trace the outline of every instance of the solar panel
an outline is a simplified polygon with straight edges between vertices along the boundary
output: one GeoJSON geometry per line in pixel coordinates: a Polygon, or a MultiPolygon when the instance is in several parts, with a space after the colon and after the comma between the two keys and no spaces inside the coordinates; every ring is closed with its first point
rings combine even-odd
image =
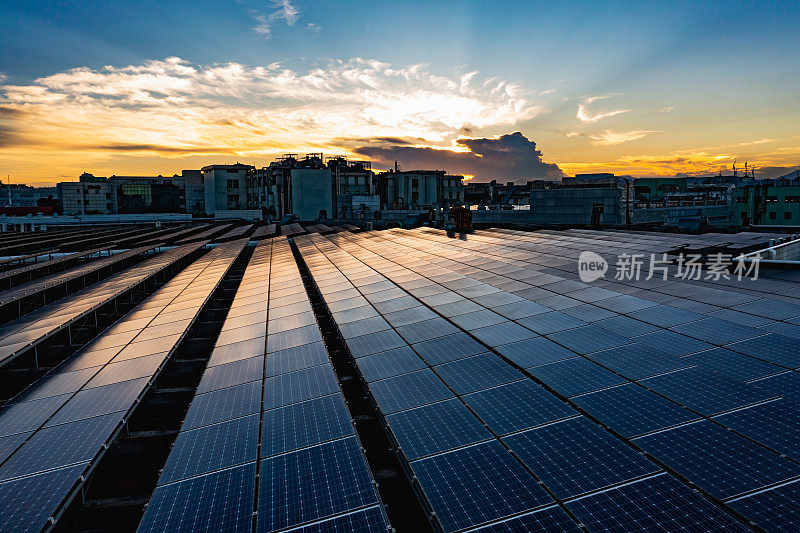
{"type": "Polygon", "coordinates": [[[485,352],[486,348],[463,332],[453,334],[412,345],[412,347],[429,365],[436,365],[485,352]]]}
{"type": "Polygon", "coordinates": [[[505,322],[473,330],[471,332],[478,340],[492,347],[523,341],[538,336],[534,332],[513,322],[505,322]]]}
{"type": "Polygon", "coordinates": [[[0,411],[0,436],[11,435],[37,429],[59,408],[72,396],[67,394],[65,395],[53,396],[37,400],[6,404],[0,411]]]}
{"type": "Polygon", "coordinates": [[[678,357],[710,349],[715,346],[701,341],[672,331],[663,329],[658,331],[635,337],[632,340],[660,350],[670,355],[678,357]]]}
{"type": "Polygon", "coordinates": [[[444,381],[458,394],[466,394],[517,380],[523,376],[520,372],[492,353],[486,353],[454,361],[437,366],[435,370],[444,381]]]}
{"type": "Polygon", "coordinates": [[[318,398],[263,412],[261,456],[270,456],[355,434],[345,403],[339,393],[318,398]]]}
{"type": "Polygon", "coordinates": [[[358,366],[365,380],[370,381],[378,380],[423,369],[427,367],[420,357],[409,347],[405,346],[358,359],[358,366]]]}
{"type": "Polygon", "coordinates": [[[499,434],[506,434],[579,414],[574,409],[528,379],[515,382],[464,396],[464,400],[492,430],[499,434]]]}
{"type": "Polygon", "coordinates": [[[693,365],[691,361],[674,357],[654,348],[638,343],[633,343],[622,346],[593,353],[586,357],[631,380],[637,380],[651,376],[689,367],[693,365]]]}
{"type": "Polygon", "coordinates": [[[87,463],[80,464],[11,481],[0,483],[0,531],[21,531],[34,530],[38,531],[44,528],[53,508],[60,504],[65,492],[75,485],[78,478],[87,467],[87,463]]]}
{"type": "Polygon", "coordinates": [[[779,395],[796,403],[800,403],[800,372],[790,371],[768,377],[751,382],[752,385],[757,387],[772,394],[779,395]]]}
{"type": "Polygon", "coordinates": [[[636,451],[582,416],[553,423],[508,436],[503,439],[511,449],[558,498],[565,499],[659,471],[658,466],[639,455],[636,451]]]}
{"type": "Polygon", "coordinates": [[[248,415],[259,411],[262,392],[262,383],[257,381],[229,388],[198,395],[194,398],[185,418],[182,430],[190,429],[248,415]]]}
{"type": "Polygon", "coordinates": [[[549,338],[571,350],[581,354],[586,354],[621,346],[630,342],[628,338],[616,334],[595,325],[588,325],[565,331],[558,332],[548,335],[549,338]]]}
{"type": "Polygon", "coordinates": [[[469,533],[527,533],[533,531],[544,531],[556,533],[577,533],[582,531],[578,526],[561,507],[555,505],[543,509],[500,521],[474,529],[469,530],[469,533]]]}
{"type": "Polygon", "coordinates": [[[243,341],[215,347],[209,360],[208,366],[214,366],[263,355],[265,351],[265,343],[263,338],[256,338],[243,341]]]}
{"type": "Polygon", "coordinates": [[[667,474],[658,474],[649,478],[626,484],[568,502],[567,506],[590,531],[615,531],[620,529],[642,531],[746,531],[748,530],[711,503],[705,500],[693,491],[667,474]]]}
{"type": "Polygon", "coordinates": [[[767,450],[708,421],[703,420],[695,423],[640,438],[634,441],[642,448],[714,496],[725,499],[800,475],[800,466],[780,457],[777,453],[767,450]]]}
{"type": "Polygon", "coordinates": [[[769,334],[761,337],[745,340],[727,345],[726,347],[732,350],[790,368],[796,368],[800,367],[800,339],[797,339],[776,334],[769,334]]]}
{"type": "Polygon", "coordinates": [[[270,353],[315,342],[322,340],[319,328],[315,325],[310,325],[274,334],[267,335],[267,353],[270,353]]]}
{"type": "Polygon", "coordinates": [[[776,365],[723,348],[716,348],[686,356],[683,359],[713,371],[719,372],[737,380],[744,381],[760,378],[780,372],[784,369],[776,365]]]}
{"type": "Polygon", "coordinates": [[[386,330],[350,339],[346,343],[352,355],[356,358],[408,345],[394,330],[386,330]]]}
{"type": "Polygon", "coordinates": [[[458,329],[443,318],[435,318],[425,321],[402,326],[397,328],[397,332],[410,344],[426,341],[454,333],[458,332],[458,329]]]}
{"type": "Polygon", "coordinates": [[[767,531],[795,531],[800,529],[800,482],[795,481],[729,501],[728,505],[744,516],[753,523],[767,531]]]}
{"type": "Polygon", "coordinates": [[[800,405],[784,400],[778,400],[754,406],[718,416],[714,420],[754,440],[800,461],[800,405]]]}
{"type": "Polygon", "coordinates": [[[364,459],[355,436],[262,460],[261,467],[257,531],[269,531],[303,524],[376,503],[378,499],[364,459]]]}
{"type": "Polygon", "coordinates": [[[47,427],[115,412],[127,411],[142,392],[148,383],[147,377],[90,389],[79,392],[69,399],[47,423],[47,427]]]}
{"type": "Polygon", "coordinates": [[[264,383],[264,409],[270,409],[287,405],[309,399],[339,392],[337,379],[330,365],[321,365],[266,379],[264,383]]]}
{"type": "Polygon", "coordinates": [[[327,363],[329,362],[328,353],[323,342],[321,341],[270,353],[266,358],[266,376],[270,377],[327,363]]]}
{"type": "Polygon", "coordinates": [[[158,487],[154,491],[138,529],[139,533],[171,531],[215,531],[227,533],[243,533],[251,531],[255,484],[255,463],[248,464],[158,487]]]}
{"type": "Polygon", "coordinates": [[[707,318],[686,324],[676,326],[671,329],[685,335],[717,345],[722,345],[764,335],[764,331],[760,329],[726,321],[715,318],[707,318]]]}
{"type": "Polygon", "coordinates": [[[121,422],[122,414],[110,414],[43,429],[37,432],[9,458],[0,468],[0,482],[15,477],[24,476],[89,460],[93,458],[108,439],[113,429],[121,422]]]}
{"type": "Polygon", "coordinates": [[[509,319],[514,320],[536,315],[551,311],[550,308],[534,302],[526,300],[523,300],[495,307],[494,306],[493,311],[509,319]]]}
{"type": "Polygon", "coordinates": [[[631,437],[697,419],[697,415],[645,389],[634,384],[627,384],[576,397],[572,400],[579,406],[608,426],[625,436],[631,437]]]}
{"type": "Polygon", "coordinates": [[[430,502],[438,520],[445,531],[454,531],[484,523],[550,503],[551,499],[530,474],[496,441],[490,441],[412,462],[412,467],[426,496],[430,502]]]}
{"type": "Polygon", "coordinates": [[[387,422],[399,443],[405,457],[412,460],[492,438],[491,434],[471,412],[456,398],[404,411],[387,416],[387,422]]]}
{"type": "Polygon", "coordinates": [[[528,370],[537,378],[561,394],[568,397],[594,391],[625,383],[625,379],[583,357],[575,357],[561,361],[533,367],[528,370]]]}
{"type": "Polygon", "coordinates": [[[180,433],[173,446],[158,483],[161,485],[256,460],[259,418],[256,414],[248,416],[180,433]]]}
{"type": "Polygon", "coordinates": [[[262,379],[263,374],[264,360],[263,356],[255,357],[212,367],[206,369],[197,390],[197,394],[208,392],[242,384],[252,381],[262,379]]]}
{"type": "Polygon", "coordinates": [[[334,531],[339,531],[351,533],[370,533],[390,530],[389,526],[383,513],[380,506],[376,505],[365,509],[342,514],[326,520],[287,530],[287,532],[306,533],[322,533],[334,531]]]}
{"type": "Polygon", "coordinates": [[[528,368],[543,364],[549,363],[575,357],[575,353],[544,337],[537,337],[521,341],[503,345],[496,347],[496,351],[523,368],[528,368]]]}
{"type": "Polygon", "coordinates": [[[426,369],[370,383],[370,390],[382,412],[387,414],[442,400],[454,396],[444,383],[430,370],[426,369]]]}

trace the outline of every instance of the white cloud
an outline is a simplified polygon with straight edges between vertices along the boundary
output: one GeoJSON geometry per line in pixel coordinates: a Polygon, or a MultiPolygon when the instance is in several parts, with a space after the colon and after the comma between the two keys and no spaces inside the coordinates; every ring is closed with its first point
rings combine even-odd
{"type": "MultiPolygon", "coordinates": [[[[266,36],[271,34],[272,25],[278,20],[283,20],[289,26],[293,26],[300,17],[301,11],[289,0],[271,0],[271,11],[266,14],[258,10],[250,10],[251,16],[256,23],[253,29],[255,32],[266,36]]],[[[318,28],[316,25],[309,23],[306,28],[316,31],[314,28],[318,28]]]]}
{"type": "Polygon", "coordinates": [[[41,78],[29,85],[0,85],[0,104],[20,112],[14,115],[15,130],[20,132],[13,145],[0,143],[0,153],[23,157],[33,152],[81,153],[80,157],[108,158],[109,154],[154,155],[177,157],[194,154],[232,154],[255,157],[291,148],[299,151],[338,150],[337,138],[412,137],[446,146],[462,127],[479,128],[512,124],[535,117],[540,110],[518,86],[498,79],[487,85],[477,75],[449,77],[431,73],[422,66],[398,67],[378,61],[357,58],[347,61],[334,61],[301,73],[278,65],[250,67],[236,63],[196,65],[174,57],[122,67],[107,66],[100,69],[78,68],[41,78]]]}
{"type": "Polygon", "coordinates": [[[622,109],[598,112],[591,112],[588,107],[595,102],[601,100],[606,99],[611,97],[611,95],[599,95],[601,96],[585,97],[579,104],[576,116],[582,123],[596,123],[603,119],[632,111],[629,109],[622,109]]]}
{"type": "Polygon", "coordinates": [[[588,136],[591,140],[592,144],[602,146],[608,146],[620,144],[640,139],[651,133],[656,133],[656,131],[646,130],[635,130],[624,132],[616,132],[609,130],[605,130],[605,132],[597,134],[589,134],[588,136]]]}
{"type": "Polygon", "coordinates": [[[658,110],[658,112],[663,113],[668,113],[672,112],[675,108],[675,106],[667,106],[658,110]]]}

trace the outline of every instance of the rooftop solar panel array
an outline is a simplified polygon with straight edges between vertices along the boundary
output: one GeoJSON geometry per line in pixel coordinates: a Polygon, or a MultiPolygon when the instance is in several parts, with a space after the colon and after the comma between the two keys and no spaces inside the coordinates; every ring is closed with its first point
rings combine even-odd
{"type": "Polygon", "coordinates": [[[324,531],[339,528],[349,531],[387,531],[388,525],[372,478],[337,381],[298,270],[286,238],[261,241],[251,258],[186,418],[139,527],[139,531],[194,531],[210,528],[216,531],[250,531],[254,522],[258,531],[295,530],[324,531]]]}
{"type": "Polygon", "coordinates": [[[57,516],[75,488],[102,455],[108,444],[123,427],[128,415],[156,377],[173,351],[244,246],[244,240],[217,247],[190,265],[91,343],[18,395],[0,411],[0,438],[4,441],[0,470],[0,531],[37,530],[43,528],[47,520],[57,516]]]}
{"type": "MultiPolygon", "coordinates": [[[[436,230],[393,231],[304,237],[295,239],[376,402],[444,530],[455,530],[496,522],[510,528],[508,515],[550,506],[593,531],[627,515],[637,517],[642,527],[671,520],[685,528],[736,527],[765,520],[763,508],[734,503],[799,478],[800,456],[792,444],[798,420],[795,404],[800,381],[795,379],[800,339],[773,331],[793,332],[800,315],[800,304],[789,296],[796,283],[783,274],[738,285],[734,282],[634,281],[601,280],[591,285],[577,279],[577,257],[582,249],[659,253],[675,248],[686,237],[592,232],[479,232],[464,239],[450,239],[436,230]],[[471,456],[488,453],[495,442],[518,461],[503,467],[513,479],[517,464],[548,493],[542,500],[491,507],[495,515],[486,514],[477,501],[494,500],[466,478],[478,475],[471,456]],[[462,452],[452,473],[452,461],[436,458],[462,452]],[[523,384],[532,391],[499,392],[523,384]],[[436,468],[420,467],[442,461],[436,468]],[[456,407],[466,405],[468,416],[456,407]]],[[[795,494],[788,489],[778,493],[784,502],[795,494]]],[[[500,459],[483,459],[483,468],[500,459]]]]}
{"type": "Polygon", "coordinates": [[[36,310],[22,317],[0,327],[0,365],[28,350],[47,337],[67,327],[72,323],[87,315],[126,291],[197,250],[203,244],[194,244],[175,248],[127,269],[112,277],[76,292],[65,298],[36,310]]]}

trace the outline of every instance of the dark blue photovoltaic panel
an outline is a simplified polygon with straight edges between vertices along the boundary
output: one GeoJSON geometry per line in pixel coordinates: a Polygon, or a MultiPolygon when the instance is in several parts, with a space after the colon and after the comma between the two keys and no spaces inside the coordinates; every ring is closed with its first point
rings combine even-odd
{"type": "Polygon", "coordinates": [[[330,365],[321,365],[269,378],[264,381],[264,409],[271,409],[313,398],[339,392],[338,382],[330,365]]]}
{"type": "Polygon", "coordinates": [[[728,505],[752,522],[767,531],[784,531],[788,532],[800,530],[800,480],[789,483],[728,502],[728,505]]]}
{"type": "Polygon", "coordinates": [[[501,521],[474,529],[468,533],[529,533],[535,531],[543,531],[555,533],[578,533],[582,531],[578,526],[561,507],[555,505],[537,511],[501,521]]]}
{"type": "Polygon", "coordinates": [[[625,379],[583,357],[576,357],[562,361],[530,368],[529,372],[553,389],[565,396],[572,396],[598,390],[627,382],[625,379]]]}
{"type": "Polygon", "coordinates": [[[411,460],[492,438],[491,434],[469,410],[457,399],[444,401],[390,415],[386,419],[405,456],[411,460]]]}
{"type": "Polygon", "coordinates": [[[737,380],[744,381],[755,379],[775,374],[784,370],[776,365],[723,348],[716,348],[687,356],[682,358],[688,362],[699,365],[707,369],[719,372],[737,380]]]}
{"type": "Polygon", "coordinates": [[[263,412],[262,447],[262,456],[270,456],[355,434],[345,403],[339,393],[318,398],[263,412]]]}
{"type": "Polygon", "coordinates": [[[323,342],[317,342],[308,344],[271,353],[266,356],[266,376],[270,377],[327,363],[329,362],[328,354],[323,342]]]}
{"type": "Polygon", "coordinates": [[[446,399],[454,396],[441,379],[428,369],[406,374],[370,383],[369,388],[383,413],[387,414],[446,399]]]}
{"type": "Polygon", "coordinates": [[[781,457],[711,422],[703,420],[695,423],[636,439],[637,445],[714,496],[723,499],[728,498],[800,475],[800,466],[781,457]]]}
{"type": "Polygon", "coordinates": [[[154,491],[138,529],[138,533],[185,532],[211,531],[226,533],[243,533],[251,531],[255,484],[255,463],[250,463],[245,465],[158,487],[154,491]]]}
{"type": "Polygon", "coordinates": [[[0,483],[0,531],[6,532],[17,531],[39,531],[45,527],[47,519],[52,515],[85,470],[89,463],[84,463],[3,483],[0,483]]]}
{"type": "Polygon", "coordinates": [[[463,332],[453,334],[413,345],[412,347],[429,365],[436,365],[485,352],[486,348],[463,332]]]}
{"type": "Polygon", "coordinates": [[[221,365],[207,368],[204,373],[197,390],[197,394],[201,394],[209,391],[216,390],[238,385],[252,381],[262,379],[264,367],[264,356],[255,357],[221,365]]]}
{"type": "Polygon", "coordinates": [[[580,354],[585,354],[608,349],[623,345],[630,342],[630,339],[616,334],[612,332],[594,325],[587,325],[570,330],[554,333],[547,336],[563,346],[580,354]]]}
{"type": "Polygon", "coordinates": [[[642,380],[641,384],[699,413],[707,416],[766,400],[774,396],[756,387],[736,381],[721,374],[701,368],[694,367],[688,369],[642,380]]]}
{"type": "Polygon", "coordinates": [[[631,317],[660,327],[667,328],[706,318],[706,316],[695,312],[666,305],[658,305],[626,313],[631,317]]]}
{"type": "Polygon", "coordinates": [[[521,466],[499,442],[495,440],[412,462],[412,468],[440,523],[445,531],[453,531],[498,519],[552,502],[550,498],[531,475],[521,466]]]}
{"type": "Polygon", "coordinates": [[[173,445],[159,481],[160,485],[256,460],[259,418],[256,414],[192,430],[181,432],[173,445]]]}
{"type": "Polygon", "coordinates": [[[687,410],[635,384],[628,384],[573,398],[574,403],[616,431],[627,437],[631,437],[693,420],[699,417],[687,410]]]}
{"type": "Polygon", "coordinates": [[[772,394],[781,396],[796,403],[800,403],[800,372],[793,371],[789,371],[752,382],[750,384],[760,389],[772,394]]]}
{"type": "Polygon", "coordinates": [[[365,461],[355,436],[262,460],[257,531],[263,532],[295,526],[379,502],[365,461]]]}
{"type": "Polygon", "coordinates": [[[356,511],[336,516],[330,519],[300,527],[287,530],[287,533],[328,533],[332,532],[353,533],[377,533],[389,531],[389,526],[383,513],[380,506],[377,505],[363,510],[356,511]]]}
{"type": "Polygon", "coordinates": [[[0,437],[0,464],[13,453],[33,432],[31,430],[30,432],[20,433],[8,436],[0,437]]]}
{"type": "Polygon", "coordinates": [[[73,397],[47,422],[47,427],[119,411],[127,411],[133,406],[134,402],[144,389],[148,382],[147,377],[80,391],[73,397]]]}
{"type": "Polygon", "coordinates": [[[746,340],[725,346],[730,349],[744,354],[749,355],[791,368],[795,368],[800,367],[800,339],[797,339],[776,334],[769,334],[765,336],[746,340]]]}
{"type": "Polygon", "coordinates": [[[797,460],[800,460],[800,405],[782,399],[751,407],[715,417],[714,420],[756,441],[797,460]]]}
{"type": "Polygon", "coordinates": [[[358,366],[365,380],[370,381],[378,380],[422,369],[427,367],[424,361],[409,347],[405,346],[358,359],[358,366]]]}
{"type": "Polygon", "coordinates": [[[492,352],[458,360],[437,366],[435,370],[445,382],[459,394],[466,394],[517,380],[524,376],[520,372],[492,352]]]}
{"type": "Polygon", "coordinates": [[[584,417],[577,417],[508,436],[503,439],[511,449],[558,498],[565,499],[638,477],[657,472],[660,468],[640,455],[635,450],[584,417]]]}
{"type": "Polygon", "coordinates": [[[553,362],[575,357],[575,353],[567,349],[544,337],[539,337],[517,342],[503,345],[496,348],[498,352],[523,368],[527,368],[539,365],[553,362]]]}
{"type": "Polygon", "coordinates": [[[635,482],[627,484],[569,502],[565,504],[590,531],[696,531],[743,532],[748,530],[715,506],[684,485],[667,474],[661,474],[635,482]]]}
{"type": "Polygon", "coordinates": [[[499,434],[506,434],[579,414],[567,404],[530,380],[526,379],[509,384],[464,396],[464,400],[492,430],[499,434]]]}
{"type": "Polygon", "coordinates": [[[348,348],[352,355],[356,358],[407,345],[406,341],[401,338],[394,330],[386,330],[350,339],[346,343],[348,348]]]}
{"type": "Polygon", "coordinates": [[[718,318],[706,318],[697,321],[672,327],[671,329],[685,335],[693,337],[703,341],[718,345],[722,345],[764,335],[766,332],[760,329],[722,320],[718,318]]]}
{"type": "Polygon", "coordinates": [[[541,335],[545,335],[586,325],[586,322],[558,311],[552,311],[520,319],[517,322],[522,325],[541,335]]]}
{"type": "Polygon", "coordinates": [[[111,414],[44,429],[37,432],[0,467],[0,481],[19,476],[31,474],[92,459],[100,450],[103,444],[107,441],[122,418],[122,414],[111,414]]]}
{"type": "Polygon", "coordinates": [[[635,341],[657,349],[673,356],[678,357],[714,348],[711,344],[668,330],[663,329],[655,332],[635,337],[635,341]]]}
{"type": "Polygon", "coordinates": [[[505,322],[473,330],[471,332],[477,339],[489,346],[496,347],[505,344],[522,341],[528,339],[538,336],[538,334],[514,322],[505,322]]]}
{"type": "Polygon", "coordinates": [[[262,383],[257,381],[196,396],[192,402],[181,429],[186,430],[240,417],[260,411],[262,383]]]}
{"type": "Polygon", "coordinates": [[[640,343],[633,343],[622,346],[594,353],[586,357],[631,380],[636,380],[663,373],[688,367],[694,364],[690,361],[675,357],[640,343]]]}
{"type": "Polygon", "coordinates": [[[0,436],[11,435],[18,433],[35,430],[39,428],[57,409],[63,405],[71,395],[65,394],[66,395],[54,396],[38,400],[7,404],[0,410],[0,436]]]}

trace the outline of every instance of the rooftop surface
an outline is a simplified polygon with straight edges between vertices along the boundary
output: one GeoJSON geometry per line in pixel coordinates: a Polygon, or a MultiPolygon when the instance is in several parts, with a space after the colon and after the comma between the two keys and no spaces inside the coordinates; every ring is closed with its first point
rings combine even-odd
{"type": "Polygon", "coordinates": [[[800,517],[800,270],[739,268],[721,250],[746,250],[770,239],[754,233],[694,236],[630,231],[571,230],[526,232],[495,229],[454,236],[434,229],[323,233],[316,231],[252,242],[228,231],[227,242],[211,247],[208,240],[173,247],[138,249],[116,260],[95,258],[104,277],[86,279],[90,261],[0,292],[0,302],[26,301],[17,317],[0,325],[0,379],[6,390],[0,413],[0,531],[354,531],[637,531],[793,531],[800,517]],[[81,288],[66,286],[73,279],[83,279],[81,288]]]}

